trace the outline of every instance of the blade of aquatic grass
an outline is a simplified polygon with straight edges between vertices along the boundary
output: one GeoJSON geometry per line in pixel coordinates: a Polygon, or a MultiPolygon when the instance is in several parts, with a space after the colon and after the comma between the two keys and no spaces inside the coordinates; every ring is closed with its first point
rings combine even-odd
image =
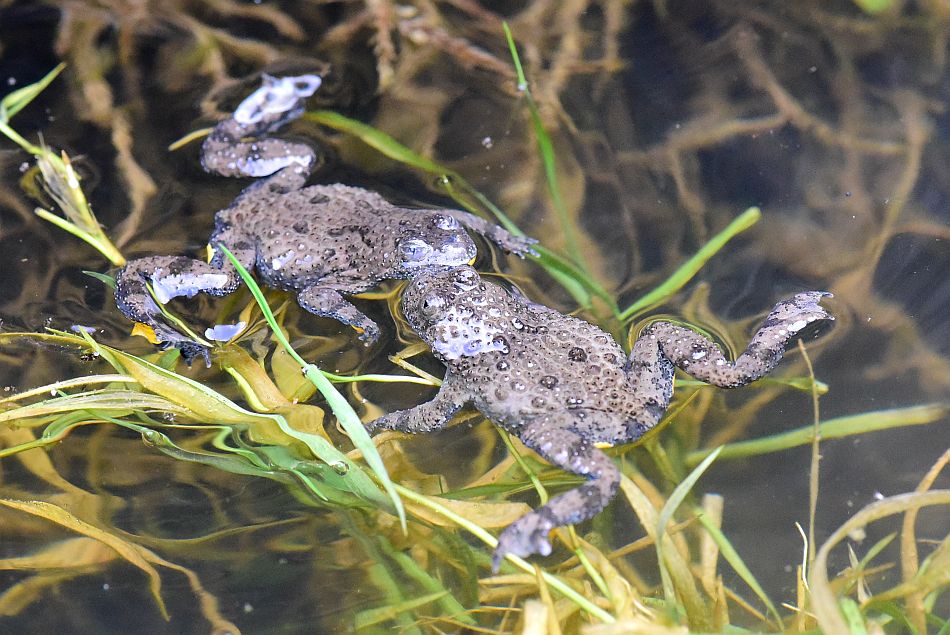
{"type": "MultiPolygon", "coordinates": [[[[722,451],[721,447],[714,450],[677,485],[661,509],[657,519],[656,535],[660,537],[666,536],[669,524],[674,514],[703,474],[722,451]]],[[[705,604],[693,585],[694,593],[683,593],[690,586],[685,584],[686,578],[682,577],[677,587],[687,610],[686,615],[692,625],[710,621],[705,604]]],[[[667,601],[671,606],[675,606],[676,598],[673,588],[673,580],[668,573],[663,573],[664,578],[664,593],[667,601]]],[[[665,540],[661,539],[656,541],[655,545],[659,562],[664,562],[665,540]]],[[[666,572],[665,568],[661,566],[661,572],[666,572]]]]}
{"type": "Polygon", "coordinates": [[[442,616],[453,617],[464,624],[475,625],[476,621],[467,612],[465,608],[453,594],[437,579],[432,576],[412,558],[404,552],[393,549],[388,555],[399,566],[407,577],[417,583],[423,590],[427,591],[432,595],[438,596],[437,601],[440,607],[442,616]]]}
{"type": "MultiPolygon", "coordinates": [[[[917,514],[909,511],[904,517],[902,521],[900,545],[901,553],[901,572],[904,583],[909,583],[916,578],[920,573],[916,531],[917,514]]],[[[926,631],[926,624],[923,591],[911,593],[905,600],[910,620],[918,630],[926,631]]],[[[938,478],[950,462],[950,449],[947,449],[934,463],[919,482],[915,490],[919,492],[931,489],[938,478]]],[[[950,571],[949,562],[945,571],[950,571]]],[[[935,553],[930,558],[936,557],[935,553]]]]}
{"type": "Polygon", "coordinates": [[[286,418],[278,414],[255,413],[242,408],[219,393],[193,380],[164,369],[142,359],[97,344],[84,334],[85,338],[97,346],[101,356],[115,366],[117,364],[139,380],[143,386],[174,401],[183,401],[189,409],[196,413],[198,419],[209,422],[252,425],[265,423],[274,424],[288,437],[301,442],[319,459],[331,467],[346,472],[352,493],[386,509],[390,505],[366,474],[354,463],[322,436],[298,430],[290,426],[286,418]]]}
{"type": "Polygon", "coordinates": [[[514,445],[508,432],[498,427],[498,432],[510,455],[518,466],[527,476],[537,492],[542,505],[546,504],[548,500],[548,495],[535,470],[531,468],[522,455],[514,445]]]}
{"type": "Polygon", "coordinates": [[[7,122],[15,115],[35,99],[66,67],[66,63],[60,63],[45,76],[38,81],[34,83],[8,93],[0,102],[0,121],[7,122]]]}
{"type": "MultiPolygon", "coordinates": [[[[377,535],[370,536],[365,529],[365,524],[357,521],[352,514],[341,514],[340,519],[343,529],[361,548],[369,563],[364,576],[382,593],[382,605],[387,606],[399,606],[408,600],[404,591],[410,591],[398,579],[391,559],[386,557],[395,551],[390,543],[381,536],[377,535]]],[[[396,623],[398,632],[422,635],[411,615],[404,611],[399,611],[387,617],[396,623]]]]}
{"type": "Polygon", "coordinates": [[[340,375],[324,371],[323,375],[332,382],[337,383],[369,382],[384,383],[410,383],[428,386],[438,386],[439,384],[423,377],[391,375],[385,374],[365,374],[349,376],[340,375]]]}
{"type": "Polygon", "coordinates": [[[407,528],[404,508],[399,497],[371,438],[356,413],[346,400],[316,366],[305,361],[292,347],[280,328],[261,290],[249,273],[225,246],[222,244],[217,246],[236,268],[258,304],[266,321],[270,326],[274,337],[299,365],[307,377],[317,388],[326,400],[333,413],[381,484],[389,497],[404,532],[407,528]]]}
{"type": "Polygon", "coordinates": [[[89,415],[84,411],[67,413],[58,417],[46,425],[42,434],[34,440],[13,446],[0,449],[0,459],[32,449],[45,447],[59,442],[69,434],[76,427],[97,423],[98,421],[90,419],[89,415]]]}
{"type": "MultiPolygon", "coordinates": [[[[480,192],[458,173],[416,153],[387,134],[359,121],[344,116],[336,112],[319,110],[306,113],[305,118],[325,126],[353,136],[393,160],[435,176],[438,183],[453,200],[468,211],[478,214],[488,211],[502,227],[514,235],[521,236],[525,235],[498,206],[480,192]]],[[[604,300],[616,315],[616,304],[612,295],[569,260],[539,245],[535,245],[538,256],[531,256],[543,267],[583,306],[589,306],[591,294],[604,300]]]]}
{"type": "Polygon", "coordinates": [[[82,273],[91,277],[101,282],[110,288],[114,290],[116,286],[116,282],[114,277],[109,275],[93,271],[86,270],[82,270],[82,273]]]}
{"type": "Polygon", "coordinates": [[[124,265],[126,261],[117,248],[113,246],[104,233],[92,232],[43,208],[38,207],[33,210],[36,215],[85,242],[101,253],[113,265],[119,267],[124,265]]]}
{"type": "Polygon", "coordinates": [[[44,394],[50,393],[54,394],[65,389],[79,386],[103,383],[126,383],[137,384],[138,382],[132,377],[125,375],[111,374],[109,375],[102,375],[84,376],[52,383],[9,396],[0,399],[0,404],[17,401],[44,394]]]}
{"type": "Polygon", "coordinates": [[[354,627],[356,631],[378,625],[387,621],[396,619],[401,615],[442,599],[449,592],[441,591],[419,597],[405,600],[397,604],[363,610],[356,614],[354,621],[354,627]]]}
{"type": "Polygon", "coordinates": [[[37,215],[89,244],[116,266],[125,265],[125,259],[101,228],[80,186],[79,179],[65,151],[59,155],[44,145],[34,145],[17,133],[9,124],[11,118],[36,98],[65,68],[65,64],[59,64],[39,81],[12,92],[0,100],[0,132],[36,158],[38,167],[43,178],[43,186],[48,195],[57,203],[66,218],[59,216],[41,208],[34,209],[37,215]]]}
{"type": "Polygon", "coordinates": [[[803,340],[798,338],[797,346],[806,365],[808,376],[812,381],[810,393],[813,411],[811,452],[809,472],[808,541],[809,548],[808,557],[808,563],[813,562],[816,541],[815,534],[820,482],[820,462],[821,458],[820,447],[822,439],[820,424],[820,417],[819,394],[814,381],[814,369],[803,340]]]}
{"type": "MultiPolygon", "coordinates": [[[[950,411],[950,406],[943,404],[928,404],[910,407],[876,411],[826,420],[819,425],[820,437],[825,440],[895,428],[932,423],[941,419],[950,411]]],[[[790,431],[758,439],[727,444],[721,447],[720,460],[742,458],[776,452],[811,443],[815,432],[814,426],[808,425],[790,431]]],[[[712,452],[707,449],[692,451],[685,457],[685,463],[689,466],[697,464],[712,452]]]]}
{"type": "MultiPolygon", "coordinates": [[[[504,528],[532,510],[526,503],[506,501],[475,501],[459,500],[443,495],[433,498],[437,504],[451,511],[458,516],[465,518],[483,528],[504,528]]],[[[435,526],[446,527],[451,527],[455,524],[438,513],[434,513],[430,508],[421,506],[408,502],[407,507],[417,519],[421,519],[435,526]]]]}
{"type": "Polygon", "coordinates": [[[38,81],[7,94],[0,102],[0,132],[32,154],[36,154],[42,149],[31,144],[8,126],[10,119],[35,99],[66,67],[65,63],[60,63],[46,75],[38,81]]]}
{"type": "Polygon", "coordinates": [[[246,454],[239,449],[227,447],[225,451],[235,454],[231,456],[183,449],[172,441],[168,435],[147,426],[116,418],[108,418],[109,423],[128,429],[141,435],[143,441],[147,445],[155,448],[167,456],[180,461],[203,464],[225,472],[242,475],[264,477],[279,481],[286,484],[294,482],[292,478],[275,470],[268,470],[261,460],[253,453],[246,454]]]}
{"type": "Polygon", "coordinates": [[[831,550],[854,532],[861,530],[870,523],[895,514],[937,505],[950,507],[950,490],[933,490],[926,492],[918,492],[893,496],[871,503],[858,512],[831,534],[818,550],[809,578],[812,608],[821,629],[826,633],[850,633],[848,618],[842,614],[841,606],[835,595],[828,577],[828,560],[831,550]]]}
{"type": "Polygon", "coordinates": [[[890,9],[895,6],[894,0],[853,0],[854,4],[867,14],[874,15],[881,13],[890,9]]]}
{"type": "Polygon", "coordinates": [[[144,572],[149,579],[149,589],[163,617],[167,622],[170,618],[161,595],[161,580],[157,570],[140,554],[140,547],[87,523],[60,507],[44,501],[28,501],[0,498],[0,505],[46,519],[73,531],[94,539],[110,547],[124,559],[144,572]]]}
{"type": "Polygon", "coordinates": [[[700,250],[684,263],[666,280],[620,313],[620,319],[625,322],[632,319],[640,313],[664,302],[689,282],[704,265],[724,247],[726,243],[740,233],[750,228],[760,220],[761,212],[758,208],[754,207],[748,209],[730,223],[721,231],[710,239],[700,250]]]}
{"type": "MultiPolygon", "coordinates": [[[[397,484],[396,487],[402,497],[426,507],[448,519],[458,526],[466,530],[491,548],[496,548],[497,540],[489,532],[431,498],[397,484]]],[[[611,623],[616,622],[615,618],[579,593],[558,577],[542,571],[541,575],[547,584],[592,616],[604,622],[611,623]]],[[[523,571],[531,575],[535,573],[534,567],[523,559],[512,554],[507,554],[507,560],[523,571]]]]}
{"type": "MultiPolygon", "coordinates": [[[[386,133],[360,121],[352,119],[333,111],[320,110],[307,112],[303,117],[328,127],[355,136],[367,145],[393,160],[435,176],[459,184],[465,192],[471,195],[477,191],[460,174],[433,161],[415,152],[386,133]]],[[[490,208],[496,219],[507,231],[518,236],[525,235],[500,208],[491,204],[490,208]]]]}
{"type": "Polygon", "coordinates": [[[129,413],[139,410],[145,412],[159,412],[188,417],[194,415],[189,409],[160,396],[130,390],[102,389],[70,394],[51,398],[32,404],[22,406],[0,413],[0,422],[10,422],[30,418],[35,418],[89,409],[93,409],[121,413],[129,413]]]}
{"type": "MultiPolygon", "coordinates": [[[[812,392],[812,378],[799,376],[797,377],[764,377],[754,382],[746,388],[751,389],[762,388],[769,386],[785,386],[803,392],[812,392]]],[[[687,387],[702,387],[711,385],[699,380],[675,377],[675,384],[676,388],[687,387]]],[[[828,393],[830,388],[827,384],[818,380],[814,380],[815,389],[820,396],[828,393]]]]}
{"type": "Polygon", "coordinates": [[[540,157],[544,168],[549,195],[558,218],[566,244],[568,254],[586,274],[583,255],[577,242],[575,228],[572,223],[562,197],[558,181],[554,147],[552,140],[544,125],[538,106],[534,99],[522,65],[512,33],[507,21],[502,21],[502,27],[516,71],[519,92],[524,96],[529,113],[540,157]]]}
{"type": "Polygon", "coordinates": [[[658,534],[659,513],[651,499],[637,483],[628,474],[621,474],[621,491],[646,532],[655,550],[660,539],[666,544],[661,551],[663,559],[657,560],[664,591],[664,600],[643,599],[644,603],[660,607],[668,614],[671,621],[678,621],[684,614],[689,620],[692,627],[699,630],[711,630],[706,623],[708,611],[696,586],[690,564],[673,542],[671,533],[658,534]],[[698,626],[692,623],[701,619],[705,622],[698,626]]]}
{"type": "Polygon", "coordinates": [[[784,629],[782,617],[774,605],[725,534],[702,513],[697,513],[697,517],[719,549],[721,555],[726,561],[766,607],[780,629],[784,629]]]}
{"type": "MultiPolygon", "coordinates": [[[[331,467],[303,461],[290,453],[286,447],[276,446],[235,447],[222,443],[220,434],[213,444],[222,451],[233,455],[198,452],[181,448],[166,435],[154,428],[119,419],[104,417],[110,423],[135,431],[141,435],[144,442],[172,458],[183,461],[203,464],[229,473],[266,478],[288,485],[300,485],[316,499],[336,505],[352,506],[361,499],[354,496],[344,474],[339,473],[331,467]],[[305,472],[308,467],[319,467],[316,481],[305,472]]],[[[222,434],[230,436],[234,430],[227,426],[221,426],[222,434]]],[[[194,426],[173,426],[178,427],[198,427],[194,426]]],[[[199,429],[207,429],[207,425],[199,429]]]]}
{"type": "Polygon", "coordinates": [[[578,539],[578,555],[583,554],[583,558],[579,557],[581,563],[587,561],[586,568],[597,572],[597,578],[606,588],[602,593],[612,605],[613,613],[618,620],[629,619],[633,617],[633,604],[639,599],[639,595],[634,587],[625,579],[603,551],[583,539],[578,539]]]}

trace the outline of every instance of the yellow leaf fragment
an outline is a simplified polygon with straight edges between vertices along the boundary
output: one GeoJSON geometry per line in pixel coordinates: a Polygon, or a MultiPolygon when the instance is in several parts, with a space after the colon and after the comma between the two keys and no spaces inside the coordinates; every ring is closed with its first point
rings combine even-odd
{"type": "Polygon", "coordinates": [[[104,543],[89,537],[76,537],[56,542],[31,555],[10,558],[0,559],[0,569],[24,571],[31,570],[41,571],[52,569],[69,569],[101,564],[115,559],[117,552],[104,543]]]}
{"type": "Polygon", "coordinates": [[[1,505],[43,518],[103,543],[112,549],[131,564],[145,572],[150,581],[150,589],[162,615],[165,619],[169,619],[168,613],[161,595],[161,579],[154,567],[147,562],[140,552],[140,547],[83,521],[61,508],[42,501],[28,501],[0,498],[1,505]]]}
{"type": "Polygon", "coordinates": [[[157,337],[154,330],[149,326],[143,323],[135,322],[130,335],[143,337],[153,345],[158,345],[160,342],[157,337]]]}
{"type": "MultiPolygon", "coordinates": [[[[506,526],[532,510],[527,504],[515,502],[497,502],[463,501],[439,497],[427,497],[432,501],[473,523],[485,528],[498,528],[506,526]]],[[[415,515],[435,525],[445,527],[452,527],[457,526],[454,522],[424,506],[407,500],[407,507],[415,515]]]]}

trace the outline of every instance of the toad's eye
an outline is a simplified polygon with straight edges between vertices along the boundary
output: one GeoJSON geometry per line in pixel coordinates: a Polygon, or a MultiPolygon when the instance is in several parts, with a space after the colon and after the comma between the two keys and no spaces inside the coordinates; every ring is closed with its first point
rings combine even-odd
{"type": "Polygon", "coordinates": [[[442,214],[437,214],[433,220],[433,224],[437,227],[443,230],[450,231],[456,230],[460,228],[459,222],[454,217],[442,214]]]}
{"type": "Polygon", "coordinates": [[[479,276],[475,270],[467,267],[457,269],[454,273],[454,283],[457,288],[465,290],[473,288],[479,284],[480,280],[479,276]]]}
{"type": "Polygon", "coordinates": [[[400,243],[400,250],[406,262],[410,262],[417,263],[425,260],[432,251],[432,248],[425,242],[419,239],[410,239],[400,243]]]}
{"type": "Polygon", "coordinates": [[[305,75],[294,78],[293,87],[294,94],[299,97],[308,97],[314,93],[320,86],[322,82],[321,78],[316,75],[305,75]]]}
{"type": "Polygon", "coordinates": [[[420,305],[421,311],[424,315],[431,318],[441,314],[444,310],[447,303],[445,298],[443,296],[436,293],[428,293],[422,300],[420,305]]]}

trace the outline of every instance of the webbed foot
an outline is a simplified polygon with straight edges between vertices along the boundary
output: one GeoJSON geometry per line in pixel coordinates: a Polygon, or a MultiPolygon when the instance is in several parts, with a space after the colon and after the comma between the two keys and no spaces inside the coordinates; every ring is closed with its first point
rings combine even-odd
{"type": "Polygon", "coordinates": [[[549,415],[532,421],[516,432],[523,443],[554,465],[572,473],[589,478],[588,482],[552,498],[545,505],[514,522],[501,533],[493,558],[493,571],[497,572],[503,558],[509,553],[524,557],[534,554],[549,555],[552,549],[549,537],[551,529],[580,522],[592,517],[605,508],[618,489],[620,481],[620,472],[610,458],[585,439],[569,429],[570,421],[558,415],[549,415]]]}
{"type": "Polygon", "coordinates": [[[496,575],[503,560],[509,554],[525,557],[536,554],[543,556],[551,555],[552,547],[549,536],[556,524],[543,507],[540,510],[527,514],[507,527],[499,536],[498,543],[492,558],[492,570],[496,575]]]}
{"type": "Polygon", "coordinates": [[[822,291],[810,291],[799,293],[787,300],[782,301],[775,305],[762,326],[762,331],[776,324],[782,325],[787,332],[789,339],[803,329],[809,324],[818,320],[835,320],[819,303],[822,298],[833,297],[833,293],[822,291]]]}
{"type": "Polygon", "coordinates": [[[211,360],[210,349],[191,340],[181,341],[171,345],[179,349],[182,358],[190,368],[195,359],[199,357],[203,358],[206,368],[211,368],[211,360]]]}

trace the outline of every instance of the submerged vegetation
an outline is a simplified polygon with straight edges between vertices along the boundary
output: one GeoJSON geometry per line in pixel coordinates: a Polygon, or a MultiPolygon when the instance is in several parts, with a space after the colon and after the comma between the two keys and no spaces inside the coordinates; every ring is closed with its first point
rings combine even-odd
{"type": "MultiPolygon", "coordinates": [[[[179,231],[153,231],[164,204],[193,200],[199,220],[183,221],[195,241],[233,194],[213,178],[159,194],[174,161],[153,134],[131,134],[157,92],[201,102],[205,116],[241,92],[247,70],[330,63],[327,99],[305,117],[327,149],[326,174],[375,181],[401,196],[444,200],[542,239],[535,262],[503,265],[532,298],[581,315],[629,342],[657,308],[699,325],[730,346],[777,295],[746,270],[766,269],[765,282],[787,288],[807,279],[836,292],[839,324],[828,340],[800,349],[781,374],[729,397],[696,381],[678,380],[675,400],[663,422],[639,444],[610,450],[624,473],[619,500],[588,525],[556,531],[558,547],[548,559],[508,559],[498,576],[489,573],[496,531],[578,479],[544,465],[519,443],[471,414],[433,440],[386,432],[370,439],[360,423],[426,394],[440,372],[400,322],[399,353],[379,359],[307,316],[245,275],[249,291],[202,309],[189,322],[245,323],[242,331],[215,349],[213,369],[183,367],[176,351],[152,352],[110,306],[107,275],[41,274],[41,252],[14,263],[23,288],[3,299],[0,361],[13,389],[0,399],[0,508],[6,577],[0,596],[0,616],[44,624],[36,612],[54,595],[96,632],[148,626],[154,632],[326,631],[590,633],[784,631],[842,633],[945,633],[950,541],[946,519],[946,434],[914,440],[948,424],[950,370],[946,315],[950,284],[906,273],[931,256],[932,242],[949,240],[945,221],[927,206],[945,184],[946,141],[932,137],[942,106],[947,16],[928,2],[915,9],[895,3],[756,5],[601,2],[529,3],[505,17],[471,2],[342,3],[323,12],[319,2],[297,12],[224,0],[205,12],[183,2],[150,3],[141,9],[57,3],[56,45],[74,114],[107,139],[116,170],[100,177],[122,195],[85,191],[96,180],[81,137],[66,156],[53,121],[36,145],[20,123],[57,84],[58,69],[0,102],[0,132],[37,159],[20,180],[40,209],[3,193],[5,241],[30,229],[56,246],[57,268],[104,270],[107,265],[36,222],[34,214],[82,239],[118,267],[125,252],[175,253],[186,248],[179,231]],[[827,476],[838,438],[859,452],[885,430],[900,438],[861,470],[871,487],[827,476]],[[875,52],[888,46],[920,56],[914,83],[892,86],[875,52]],[[792,497],[802,542],[791,550],[766,517],[792,497]],[[745,484],[746,493],[719,477],[717,495],[706,485],[719,471],[745,484]],[[727,61],[695,69],[703,55],[727,61]],[[823,511],[847,499],[847,515],[823,511]],[[133,597],[136,615],[115,613],[133,597]],[[893,379],[913,371],[915,386],[893,379]],[[659,72],[698,73],[683,80],[659,72]],[[34,295],[56,304],[36,308],[34,295]],[[930,41],[932,58],[916,50],[930,41]]],[[[366,296],[384,301],[398,322],[398,287],[366,296]]],[[[174,304],[176,312],[194,316],[194,304],[174,304]]],[[[0,5],[8,25],[18,5],[0,5]]],[[[199,171],[191,156],[180,172],[199,171]]]]}

